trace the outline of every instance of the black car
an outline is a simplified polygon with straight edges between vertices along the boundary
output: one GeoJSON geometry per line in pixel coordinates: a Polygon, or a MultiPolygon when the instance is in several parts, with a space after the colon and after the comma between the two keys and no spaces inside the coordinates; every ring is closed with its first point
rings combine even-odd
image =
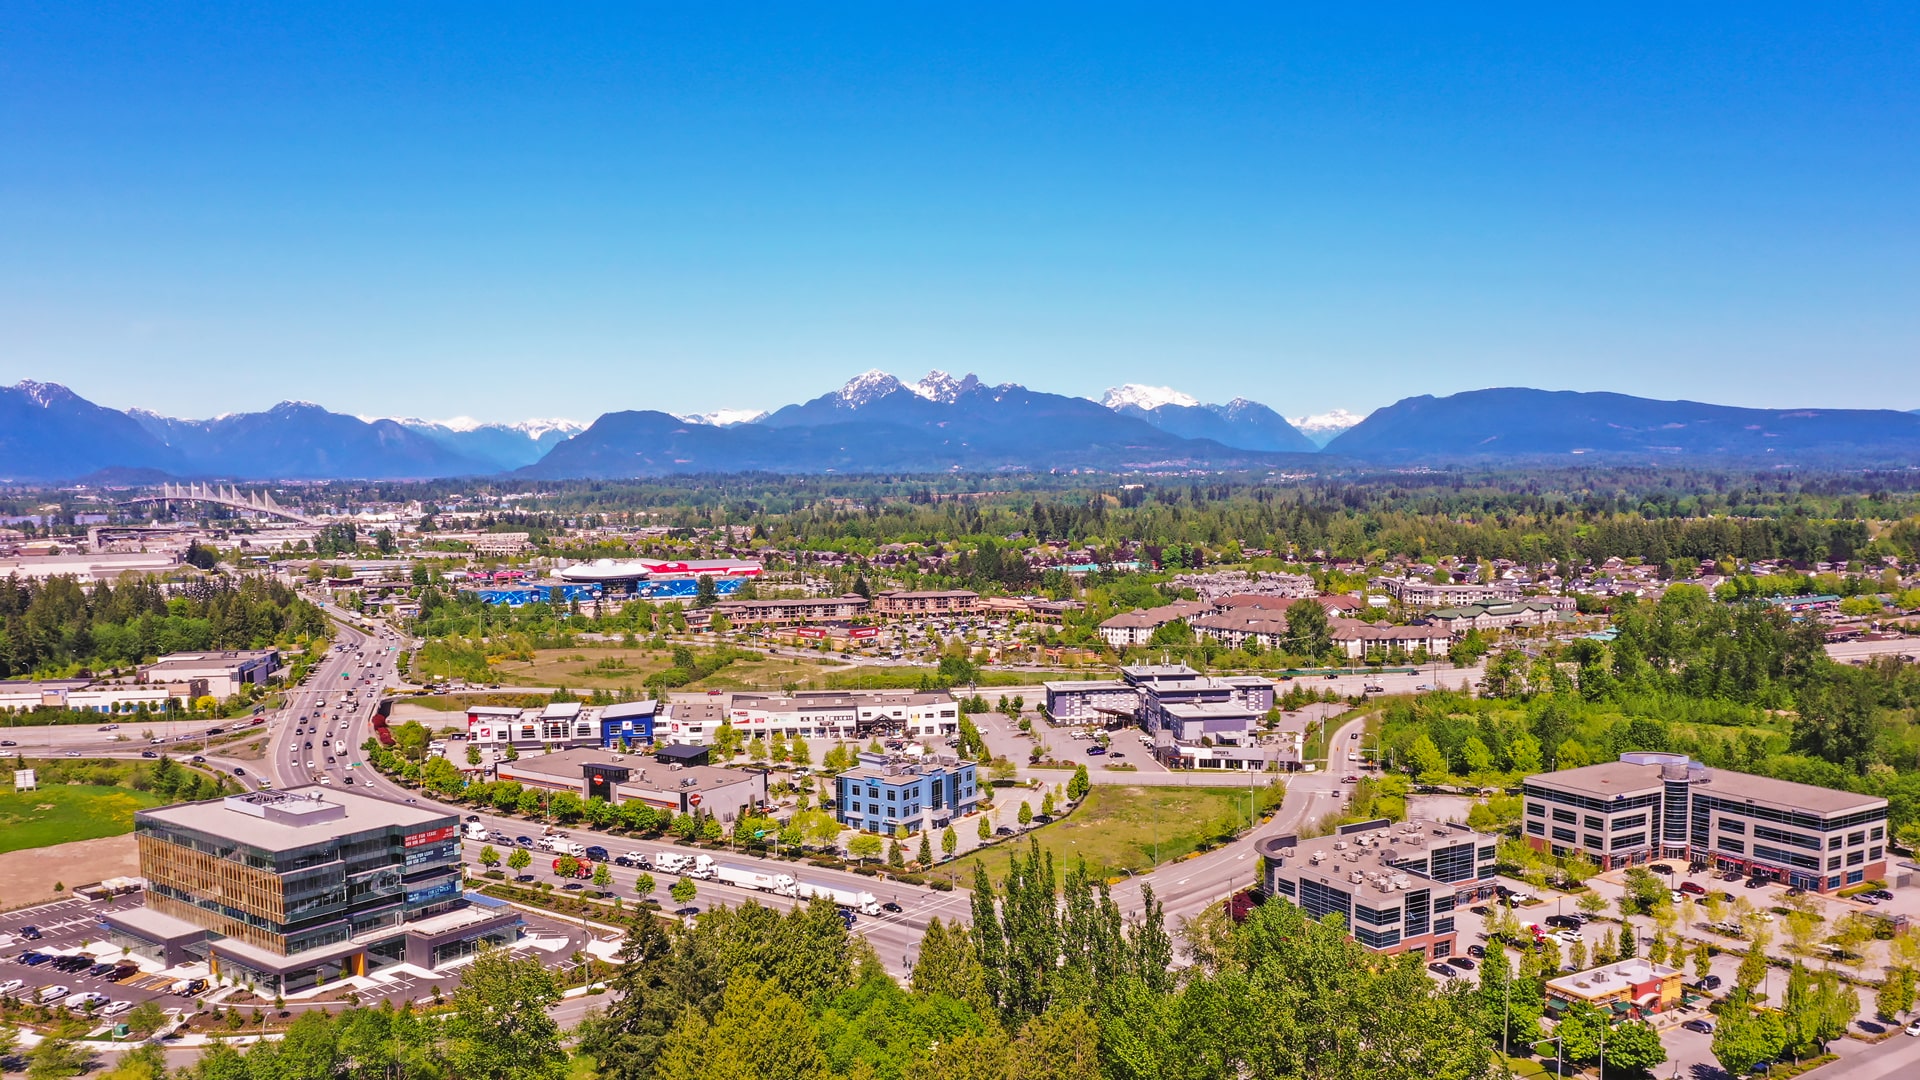
{"type": "Polygon", "coordinates": [[[1475,966],[1474,960],[1464,957],[1451,957],[1444,962],[1451,966],[1464,970],[1472,970],[1475,966]]]}
{"type": "Polygon", "coordinates": [[[1015,835],[1015,831],[1012,827],[1002,826],[994,830],[994,835],[1005,837],[1015,835]]]}
{"type": "Polygon", "coordinates": [[[1716,989],[1720,986],[1722,981],[1719,976],[1709,974],[1700,979],[1697,984],[1700,989],[1711,991],[1716,989]]]}
{"type": "Polygon", "coordinates": [[[111,982],[119,982],[138,974],[140,969],[134,965],[117,965],[112,973],[105,976],[105,980],[111,982]]]}
{"type": "Polygon", "coordinates": [[[141,758],[152,759],[159,757],[153,750],[145,750],[141,752],[141,758]]]}
{"type": "Polygon", "coordinates": [[[882,910],[892,913],[901,913],[904,909],[897,903],[889,901],[881,904],[882,910]]]}
{"type": "Polygon", "coordinates": [[[467,822],[480,822],[480,817],[476,814],[470,814],[463,819],[467,822]]]}
{"type": "Polygon", "coordinates": [[[242,776],[246,775],[245,771],[243,767],[235,766],[231,773],[236,776],[242,776]]]}
{"type": "Polygon", "coordinates": [[[585,850],[585,858],[598,862],[604,862],[609,860],[609,853],[605,847],[596,845],[594,846],[588,846],[585,850]]]}
{"type": "Polygon", "coordinates": [[[1754,878],[1749,878],[1745,883],[1744,887],[1748,889],[1754,889],[1763,887],[1770,883],[1768,879],[1756,877],[1754,878]]]}
{"type": "Polygon", "coordinates": [[[38,940],[43,936],[37,925],[32,924],[22,925],[18,931],[19,935],[29,940],[38,940]]]}
{"type": "Polygon", "coordinates": [[[98,963],[91,966],[87,973],[89,977],[99,978],[108,974],[114,970],[116,965],[112,963],[98,963]]]}
{"type": "Polygon", "coordinates": [[[676,909],[674,915],[685,917],[698,915],[700,911],[699,907],[695,906],[689,906],[676,909]]]}
{"type": "Polygon", "coordinates": [[[622,867],[634,867],[638,865],[636,861],[625,855],[615,857],[611,860],[614,865],[622,867]]]}
{"type": "Polygon", "coordinates": [[[1655,863],[1648,868],[1654,873],[1670,875],[1674,873],[1673,867],[1667,864],[1661,863],[1655,863]]]}
{"type": "Polygon", "coordinates": [[[575,881],[566,883],[561,886],[562,891],[580,891],[585,887],[579,882],[575,881]]]}
{"type": "Polygon", "coordinates": [[[207,759],[202,755],[193,755],[190,760],[196,763],[204,763],[207,759]]]}
{"type": "Polygon", "coordinates": [[[1554,915],[1547,917],[1544,921],[1546,925],[1561,928],[1576,930],[1580,929],[1582,923],[1577,917],[1566,915],[1554,915]]]}
{"type": "Polygon", "coordinates": [[[1427,965],[1428,970],[1436,974],[1446,978],[1450,978],[1455,977],[1456,973],[1452,967],[1442,963],[1432,963],[1427,965]]]}
{"type": "Polygon", "coordinates": [[[1054,819],[1051,815],[1043,814],[1034,814],[1031,820],[1034,825],[1044,825],[1052,823],[1054,819]]]}
{"type": "Polygon", "coordinates": [[[1741,872],[1737,870],[1728,870],[1718,875],[1719,879],[1728,882],[1739,881],[1743,876],[1741,872]]]}
{"type": "Polygon", "coordinates": [[[1468,945],[1468,952],[1469,956],[1477,958],[1485,958],[1485,948],[1479,944],[1468,945]]]}
{"type": "Polygon", "coordinates": [[[515,838],[514,843],[518,846],[524,848],[531,848],[533,845],[533,841],[529,836],[521,835],[515,838]]]}
{"type": "Polygon", "coordinates": [[[1895,898],[1890,890],[1882,889],[1877,889],[1861,894],[1881,901],[1891,901],[1895,898]]]}

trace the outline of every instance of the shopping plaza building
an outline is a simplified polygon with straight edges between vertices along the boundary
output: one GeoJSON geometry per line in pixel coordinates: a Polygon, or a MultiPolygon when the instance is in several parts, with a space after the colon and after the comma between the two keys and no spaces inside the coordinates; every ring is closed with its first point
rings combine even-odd
{"type": "Polygon", "coordinates": [[[142,876],[147,880],[144,906],[102,914],[111,941],[170,966],[204,959],[215,975],[284,995],[400,962],[430,970],[488,945],[517,941],[523,921],[511,909],[462,895],[459,821],[448,813],[317,785],[279,791],[265,790],[137,812],[135,831],[142,876]]]}
{"type": "Polygon", "coordinates": [[[1579,851],[1607,869],[1662,859],[1684,859],[1697,868],[1727,869],[1823,893],[1886,876],[1888,801],[1883,798],[1706,767],[1681,754],[1632,752],[1617,761],[1527,777],[1524,784],[1524,836],[1532,847],[1562,857],[1579,851]]]}

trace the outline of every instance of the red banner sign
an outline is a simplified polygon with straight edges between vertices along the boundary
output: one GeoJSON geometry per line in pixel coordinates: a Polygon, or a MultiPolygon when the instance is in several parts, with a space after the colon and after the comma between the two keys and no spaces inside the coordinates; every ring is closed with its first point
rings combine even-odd
{"type": "Polygon", "coordinates": [[[403,841],[403,847],[411,848],[442,841],[453,839],[458,831],[454,826],[447,826],[442,828],[414,834],[407,835],[403,841]]]}

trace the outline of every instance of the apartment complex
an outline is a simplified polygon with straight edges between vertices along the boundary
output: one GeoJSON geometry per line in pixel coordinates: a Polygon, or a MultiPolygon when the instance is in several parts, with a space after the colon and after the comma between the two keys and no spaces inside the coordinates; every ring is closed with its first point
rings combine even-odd
{"type": "Polygon", "coordinates": [[[101,914],[113,942],[171,965],[204,958],[215,973],[252,984],[268,992],[289,993],[401,961],[430,969],[471,953],[483,943],[503,944],[517,939],[521,920],[509,909],[471,904],[461,895],[459,822],[453,814],[315,786],[277,791],[260,791],[137,812],[135,830],[142,876],[148,881],[144,906],[101,914]]]}
{"type": "Polygon", "coordinates": [[[1824,893],[1886,875],[1887,865],[1887,799],[1724,770],[1712,770],[1679,754],[1633,752],[1617,761],[1528,777],[1524,784],[1524,836],[1534,848],[1558,855],[1582,852],[1606,868],[1647,862],[1657,858],[1687,859],[1693,865],[1740,872],[1824,893]]]}
{"type": "Polygon", "coordinates": [[[872,598],[872,610],[877,614],[892,616],[927,614],[967,614],[975,612],[979,606],[979,594],[969,590],[926,590],[922,591],[891,591],[879,593],[872,598]]]}
{"type": "Polygon", "coordinates": [[[843,624],[868,614],[869,602],[865,597],[850,594],[837,597],[819,598],[730,600],[717,602],[711,609],[713,613],[725,616],[729,622],[739,626],[754,625],[781,626],[812,624],[843,624]]]}
{"type": "Polygon", "coordinates": [[[1155,630],[1162,626],[1204,615],[1214,610],[1211,604],[1199,601],[1176,601],[1160,607],[1120,613],[1102,622],[1098,629],[1103,639],[1116,649],[1148,644],[1155,630]]]}
{"type": "Polygon", "coordinates": [[[1303,841],[1292,835],[1260,838],[1255,845],[1262,858],[1262,891],[1298,906],[1312,919],[1338,913],[1346,922],[1351,936],[1368,949],[1387,954],[1416,952],[1434,960],[1455,954],[1458,944],[1454,911],[1494,892],[1497,838],[1455,823],[1377,821],[1344,826],[1336,835],[1303,841]]]}
{"type": "Polygon", "coordinates": [[[1520,599],[1520,587],[1516,582],[1498,581],[1487,584],[1437,584],[1417,578],[1399,578],[1377,577],[1370,580],[1369,586],[1386,593],[1407,606],[1436,607],[1452,605],[1496,604],[1514,601],[1520,599]]]}
{"type": "Polygon", "coordinates": [[[857,766],[836,776],[835,816],[842,824],[857,829],[892,834],[904,829],[908,833],[947,826],[952,819],[971,813],[979,801],[975,764],[950,755],[883,754],[862,752],[857,766]]]}

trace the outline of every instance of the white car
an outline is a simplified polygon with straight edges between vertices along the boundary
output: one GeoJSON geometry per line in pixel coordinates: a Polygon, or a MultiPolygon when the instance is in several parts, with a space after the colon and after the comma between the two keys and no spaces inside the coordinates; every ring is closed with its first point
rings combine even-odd
{"type": "Polygon", "coordinates": [[[1581,935],[1571,930],[1563,929],[1547,935],[1551,939],[1570,945],[1582,941],[1581,935]]]}
{"type": "Polygon", "coordinates": [[[64,985],[57,984],[43,988],[35,997],[40,1003],[48,1003],[71,994],[71,988],[64,985]]]}
{"type": "Polygon", "coordinates": [[[5,996],[14,994],[20,990],[25,985],[23,980],[16,978],[0,982],[0,996],[5,996]]]}
{"type": "Polygon", "coordinates": [[[319,783],[323,785],[330,785],[332,781],[331,777],[323,773],[319,778],[319,783]]]}
{"type": "Polygon", "coordinates": [[[115,1016],[133,1009],[133,1002],[125,1000],[118,1000],[111,1002],[97,1012],[100,1016],[115,1016]]]}
{"type": "Polygon", "coordinates": [[[1907,1035],[1912,1036],[1920,1037],[1920,1019],[1916,1019],[1904,1029],[1907,1035]]]}
{"type": "Polygon", "coordinates": [[[305,762],[305,767],[310,770],[315,768],[315,762],[310,759],[305,762]]]}

